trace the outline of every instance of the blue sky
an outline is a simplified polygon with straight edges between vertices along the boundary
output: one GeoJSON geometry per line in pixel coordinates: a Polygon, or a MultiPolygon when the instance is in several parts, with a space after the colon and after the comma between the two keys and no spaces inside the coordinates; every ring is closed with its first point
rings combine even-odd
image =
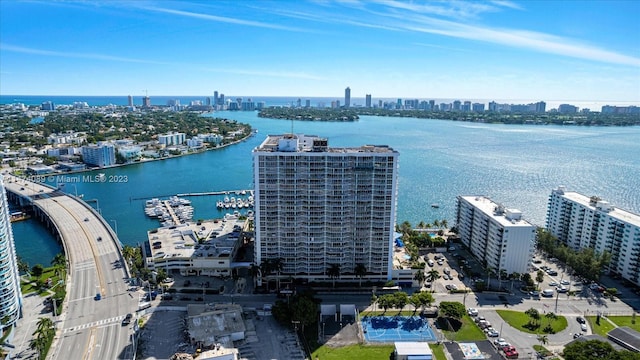
{"type": "Polygon", "coordinates": [[[27,95],[143,95],[146,89],[149,95],[211,95],[215,89],[229,95],[295,96],[342,96],[345,87],[350,86],[353,96],[432,98],[562,100],[640,102],[640,1],[376,1],[212,1],[27,1],[1,0],[0,5],[0,93],[27,95]]]}

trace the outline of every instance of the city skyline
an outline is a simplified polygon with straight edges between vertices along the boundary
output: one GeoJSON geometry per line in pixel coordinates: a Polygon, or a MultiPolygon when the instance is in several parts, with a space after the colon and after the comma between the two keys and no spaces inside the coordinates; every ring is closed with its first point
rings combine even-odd
{"type": "Polygon", "coordinates": [[[634,18],[640,8],[638,2],[517,2],[513,1],[408,3],[400,2],[307,2],[303,3],[229,2],[17,2],[0,2],[0,60],[0,94],[95,95],[170,95],[213,94],[214,89],[224,89],[227,94],[253,94],[273,96],[339,97],[347,85],[353,98],[363,98],[370,93],[375,98],[471,98],[623,101],[640,103],[640,26],[634,18]],[[38,24],[37,29],[25,26],[24,18],[38,24]]]}

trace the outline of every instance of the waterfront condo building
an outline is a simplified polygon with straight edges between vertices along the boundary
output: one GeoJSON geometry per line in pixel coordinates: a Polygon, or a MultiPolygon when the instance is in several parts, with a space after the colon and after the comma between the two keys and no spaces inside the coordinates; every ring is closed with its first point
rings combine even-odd
{"type": "Polygon", "coordinates": [[[87,145],[82,147],[81,150],[83,162],[88,165],[100,167],[111,166],[116,164],[115,153],[115,147],[111,144],[102,143],[97,145],[87,145]]]}
{"type": "Polygon", "coordinates": [[[508,209],[484,196],[458,196],[457,201],[457,207],[456,222],[461,240],[468,248],[471,254],[487,267],[491,268],[496,271],[505,270],[508,274],[517,273],[522,274],[529,271],[533,255],[535,251],[536,227],[523,219],[521,211],[514,209],[508,209]]]}
{"type": "Polygon", "coordinates": [[[608,268],[609,272],[619,275],[640,286],[640,215],[629,212],[615,207],[609,203],[595,196],[586,196],[576,192],[566,191],[565,187],[561,186],[552,191],[549,199],[546,224],[548,231],[566,245],[575,250],[583,248],[593,248],[598,254],[606,251],[611,254],[611,261],[608,268]]]}
{"type": "Polygon", "coordinates": [[[281,259],[283,267],[280,275],[311,280],[329,280],[328,269],[335,264],[340,265],[340,280],[356,280],[355,271],[356,264],[364,264],[367,271],[365,279],[386,281],[392,278],[392,250],[396,213],[398,152],[386,146],[365,146],[350,148],[329,148],[327,139],[313,136],[287,134],[283,135],[269,135],[261,145],[253,150],[255,201],[255,228],[256,260],[258,264],[270,260],[281,259]]]}
{"type": "Polygon", "coordinates": [[[12,326],[21,315],[21,294],[16,252],[15,245],[10,222],[10,215],[3,178],[0,174],[0,317],[2,320],[1,328],[12,326]]]}
{"type": "Polygon", "coordinates": [[[343,105],[347,108],[349,108],[351,103],[351,91],[349,87],[348,86],[345,90],[345,105],[343,105]]]}

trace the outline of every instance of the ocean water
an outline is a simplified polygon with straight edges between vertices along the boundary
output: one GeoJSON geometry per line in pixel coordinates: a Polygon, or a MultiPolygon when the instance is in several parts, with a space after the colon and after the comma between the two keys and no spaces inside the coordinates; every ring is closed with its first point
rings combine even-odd
{"type": "MultiPolygon", "coordinates": [[[[438,120],[364,116],[357,122],[343,123],[291,121],[259,118],[255,112],[216,112],[213,116],[228,118],[251,124],[259,132],[242,143],[219,150],[172,159],[103,170],[107,177],[117,175],[127,182],[109,183],[76,182],[65,185],[67,192],[83,194],[86,201],[100,209],[102,214],[117,230],[123,244],[136,244],[147,240],[147,231],[158,226],[157,221],[145,217],[143,210],[145,199],[182,193],[248,189],[252,188],[252,164],[251,151],[262,142],[267,134],[278,134],[290,132],[312,134],[329,138],[329,146],[389,145],[400,153],[399,162],[398,223],[406,220],[414,224],[446,219],[451,226],[455,220],[455,200],[457,195],[486,195],[508,207],[522,210],[526,219],[537,225],[544,225],[547,200],[552,189],[560,185],[587,195],[597,195],[619,207],[640,213],[640,127],[592,127],[479,124],[438,120]],[[440,208],[431,207],[436,202],[440,208]]],[[[223,214],[214,207],[219,197],[190,197],[195,208],[195,219],[219,217],[223,214]]],[[[16,238],[18,243],[25,240],[16,238]]]]}
{"type": "Polygon", "coordinates": [[[63,252],[62,248],[56,241],[54,236],[41,223],[34,219],[12,223],[12,228],[16,247],[16,251],[21,258],[32,268],[35,264],[40,264],[46,267],[50,265],[51,261],[56,254],[63,252]]]}

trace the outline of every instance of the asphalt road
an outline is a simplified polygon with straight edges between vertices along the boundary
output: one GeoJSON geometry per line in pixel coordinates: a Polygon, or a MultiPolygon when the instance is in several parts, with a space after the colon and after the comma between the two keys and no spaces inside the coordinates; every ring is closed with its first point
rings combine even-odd
{"type": "Polygon", "coordinates": [[[67,280],[67,295],[65,300],[63,313],[56,324],[57,334],[47,359],[133,359],[133,348],[130,343],[132,331],[131,326],[125,327],[121,326],[121,321],[127,313],[133,313],[138,302],[128,294],[126,281],[127,275],[118,246],[118,239],[104,219],[96,212],[85,204],[67,195],[40,184],[6,176],[5,183],[7,190],[32,197],[35,204],[52,218],[61,233],[69,265],[69,274],[67,280]],[[94,299],[99,292],[101,300],[94,299]]]}

